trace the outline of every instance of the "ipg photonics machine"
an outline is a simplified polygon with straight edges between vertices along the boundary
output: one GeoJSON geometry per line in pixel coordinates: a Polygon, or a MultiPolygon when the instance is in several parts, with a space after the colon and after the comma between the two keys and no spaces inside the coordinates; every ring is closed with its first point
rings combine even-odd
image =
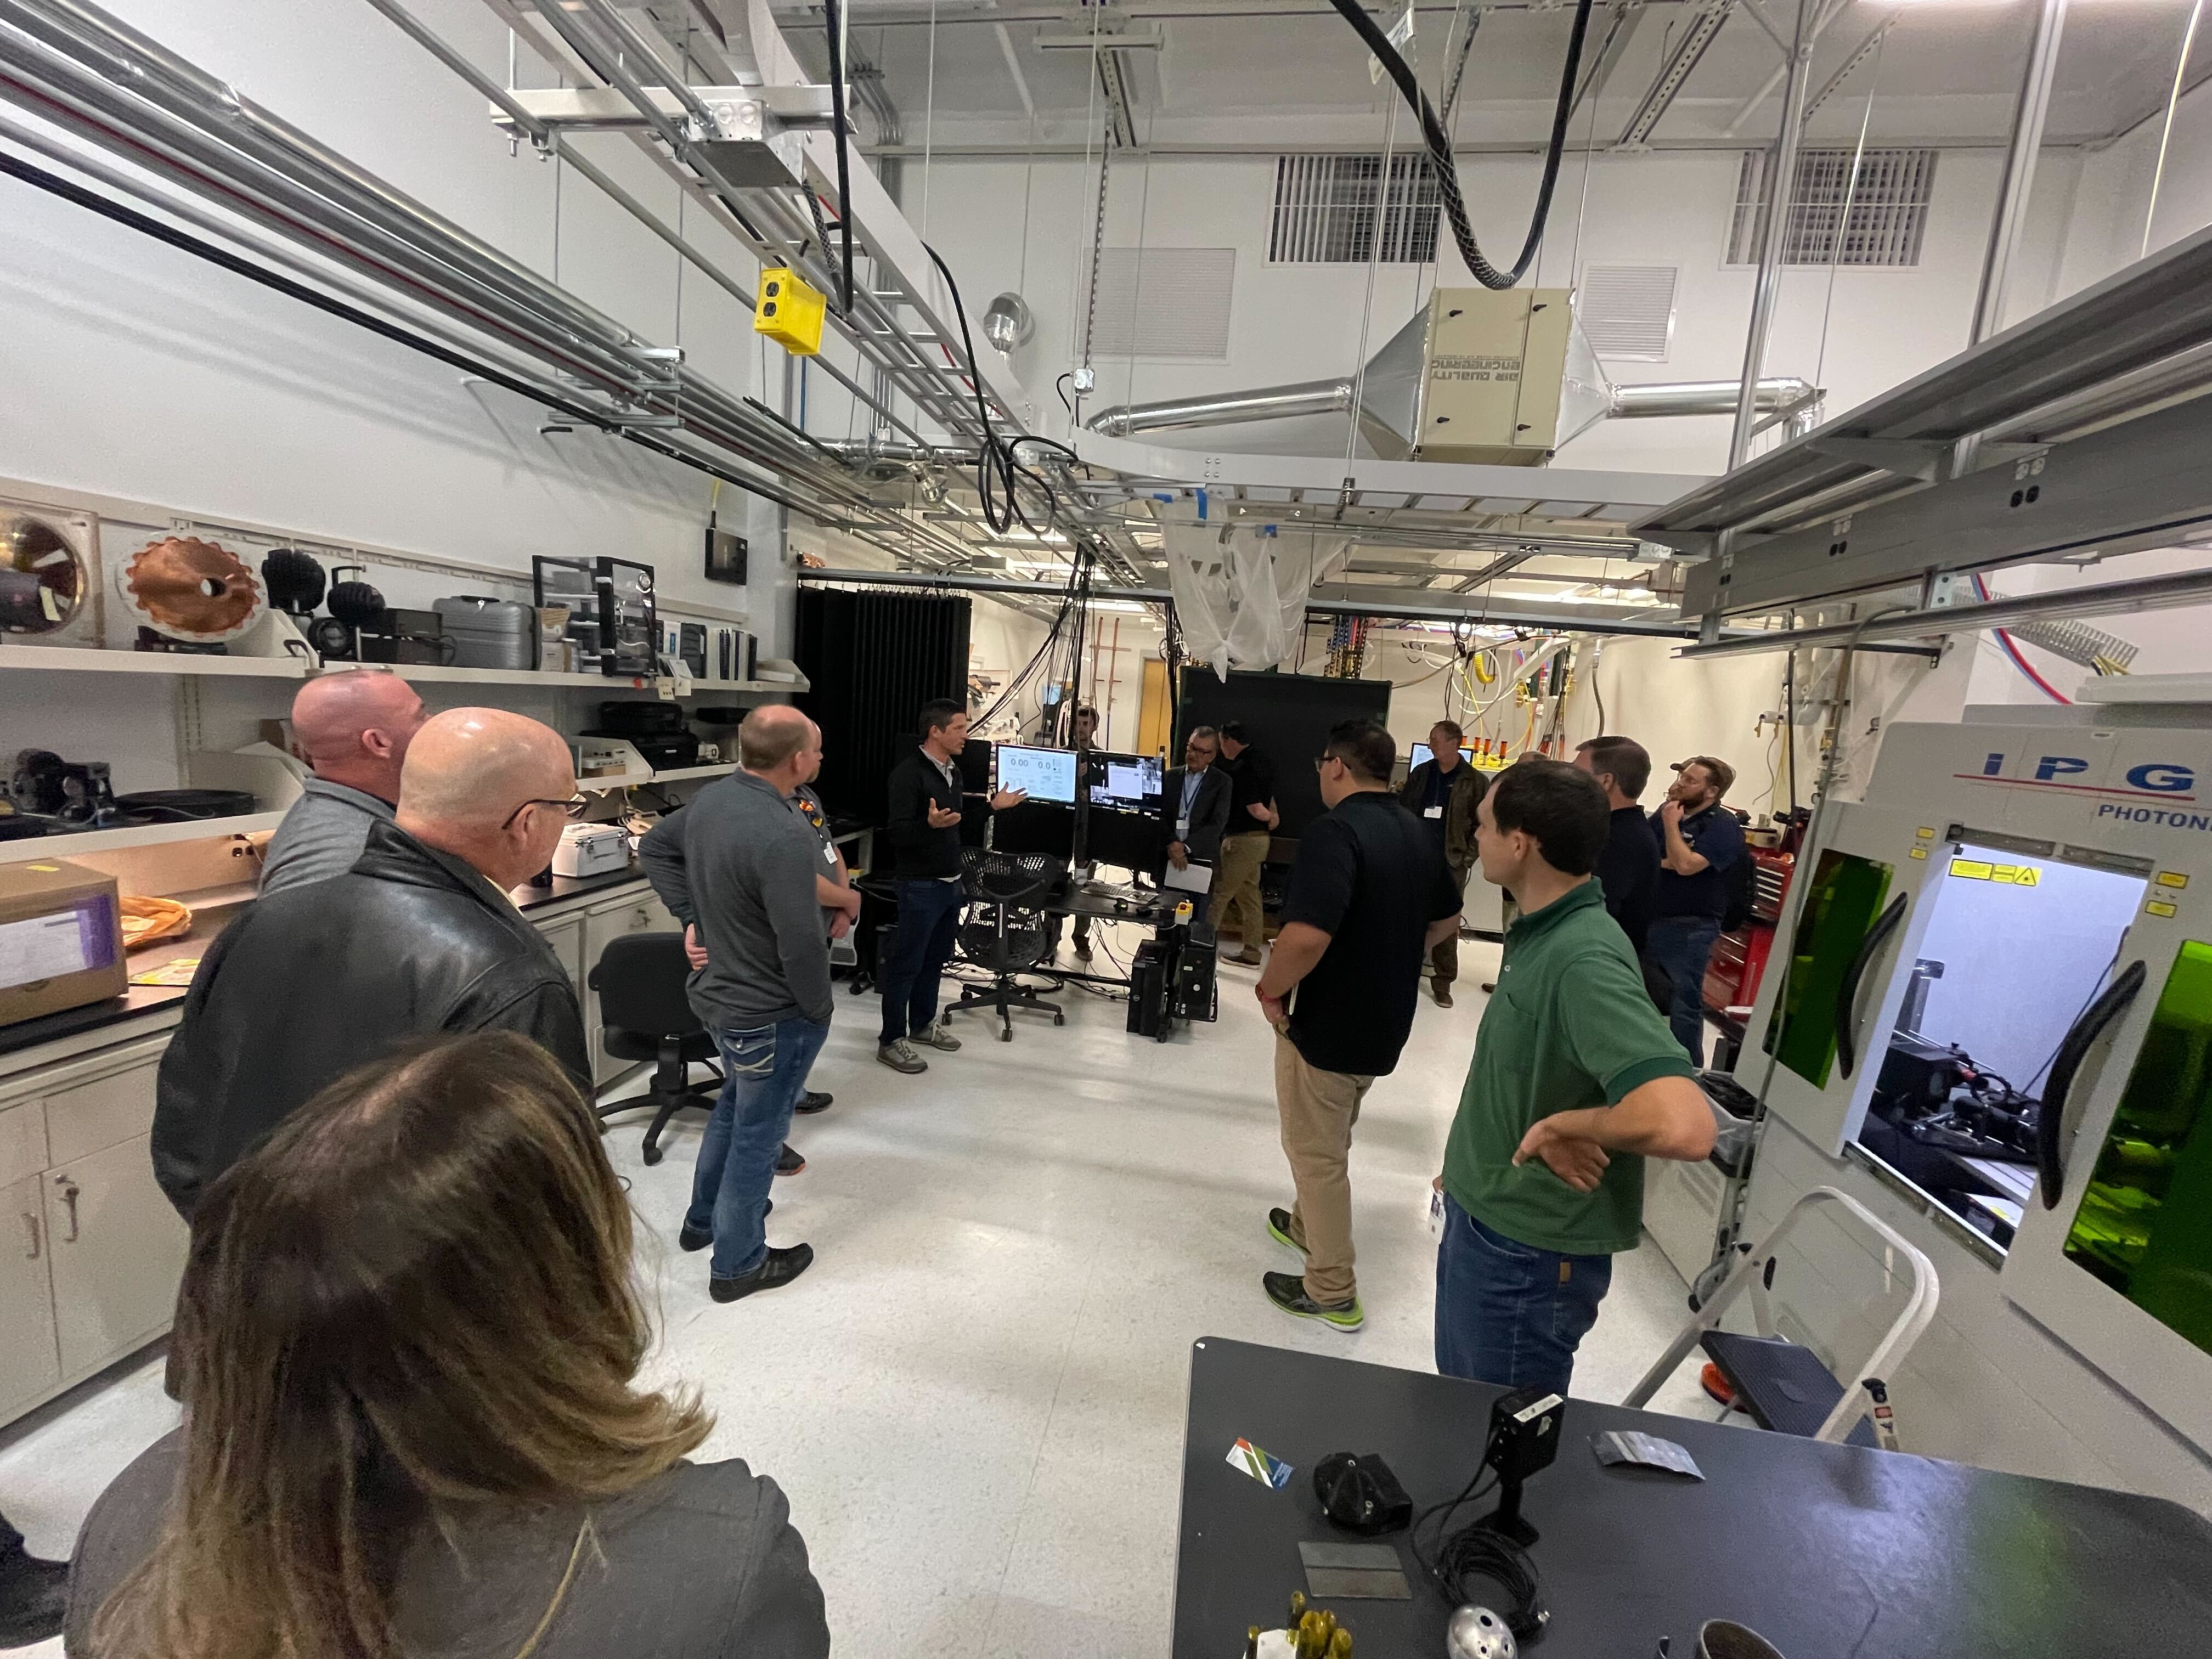
{"type": "MultiPolygon", "coordinates": [[[[1741,1046],[1738,1080],[1764,1090],[1771,1118],[1751,1186],[1745,1232],[1756,1236],[1810,1187],[1835,1186],[1867,1202],[1937,1261],[1941,1312],[1891,1389],[1911,1450],[2212,1502],[2212,675],[2160,681],[2094,680],[2083,691],[2107,701],[1889,729],[1863,801],[1829,803],[1789,892],[1783,933],[1741,1046]]],[[[1779,1328],[1848,1365],[1898,1289],[1896,1266],[1844,1233],[1812,1231],[1778,1275],[1779,1328]]]]}

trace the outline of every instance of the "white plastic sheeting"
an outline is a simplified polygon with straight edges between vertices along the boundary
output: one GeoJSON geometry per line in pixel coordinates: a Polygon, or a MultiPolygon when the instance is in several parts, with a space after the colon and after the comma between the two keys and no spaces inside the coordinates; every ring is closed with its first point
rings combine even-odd
{"type": "Polygon", "coordinates": [[[1232,668],[1262,670],[1287,665],[1297,652],[1311,587],[1344,560],[1351,544],[1350,536],[1279,524],[1182,522],[1165,525],[1164,541],[1178,619],[1190,658],[1208,664],[1218,677],[1232,668]]]}

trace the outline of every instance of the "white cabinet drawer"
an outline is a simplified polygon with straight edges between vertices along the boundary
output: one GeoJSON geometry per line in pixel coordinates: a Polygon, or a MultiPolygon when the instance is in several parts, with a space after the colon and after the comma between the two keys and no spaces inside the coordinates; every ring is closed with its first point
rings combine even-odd
{"type": "Polygon", "coordinates": [[[189,1232],[154,1180],[148,1139],[143,1135],[55,1168],[45,1178],[44,1206],[62,1375],[72,1378],[87,1374],[143,1343],[169,1322],[187,1249],[189,1232]]]}
{"type": "Polygon", "coordinates": [[[41,1103],[35,1099],[0,1109],[0,1186],[6,1186],[44,1170],[48,1163],[44,1112],[41,1103]]]}
{"type": "Polygon", "coordinates": [[[60,1164],[149,1133],[154,1116],[158,1054],[137,1065],[46,1094],[46,1141],[49,1164],[60,1164]]]}
{"type": "Polygon", "coordinates": [[[0,1345],[0,1413],[49,1391],[60,1379],[49,1277],[49,1249],[39,1176],[33,1176],[0,1188],[0,1329],[7,1337],[0,1345]]]}

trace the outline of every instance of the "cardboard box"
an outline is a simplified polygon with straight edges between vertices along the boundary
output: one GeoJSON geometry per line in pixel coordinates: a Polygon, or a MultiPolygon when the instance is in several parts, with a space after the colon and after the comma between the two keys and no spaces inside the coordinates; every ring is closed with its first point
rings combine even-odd
{"type": "Polygon", "coordinates": [[[128,976],[120,927],[118,884],[113,878],[58,859],[41,859],[0,866],[0,1024],[9,1024],[124,995],[128,976]]]}

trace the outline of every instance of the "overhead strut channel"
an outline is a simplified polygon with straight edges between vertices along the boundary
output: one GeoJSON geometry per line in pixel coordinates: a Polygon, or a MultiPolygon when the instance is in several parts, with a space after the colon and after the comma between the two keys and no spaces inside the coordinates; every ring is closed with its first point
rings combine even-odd
{"type": "Polygon", "coordinates": [[[177,55],[82,0],[0,0],[0,91],[35,114],[369,281],[380,294],[429,310],[550,370],[571,400],[581,388],[605,398],[606,424],[658,427],[670,452],[742,482],[721,455],[737,455],[823,502],[816,516],[838,520],[877,544],[903,550],[917,538],[941,555],[964,553],[960,543],[871,501],[866,483],[834,457],[806,445],[790,429],[507,256],[258,106],[177,55]]]}

